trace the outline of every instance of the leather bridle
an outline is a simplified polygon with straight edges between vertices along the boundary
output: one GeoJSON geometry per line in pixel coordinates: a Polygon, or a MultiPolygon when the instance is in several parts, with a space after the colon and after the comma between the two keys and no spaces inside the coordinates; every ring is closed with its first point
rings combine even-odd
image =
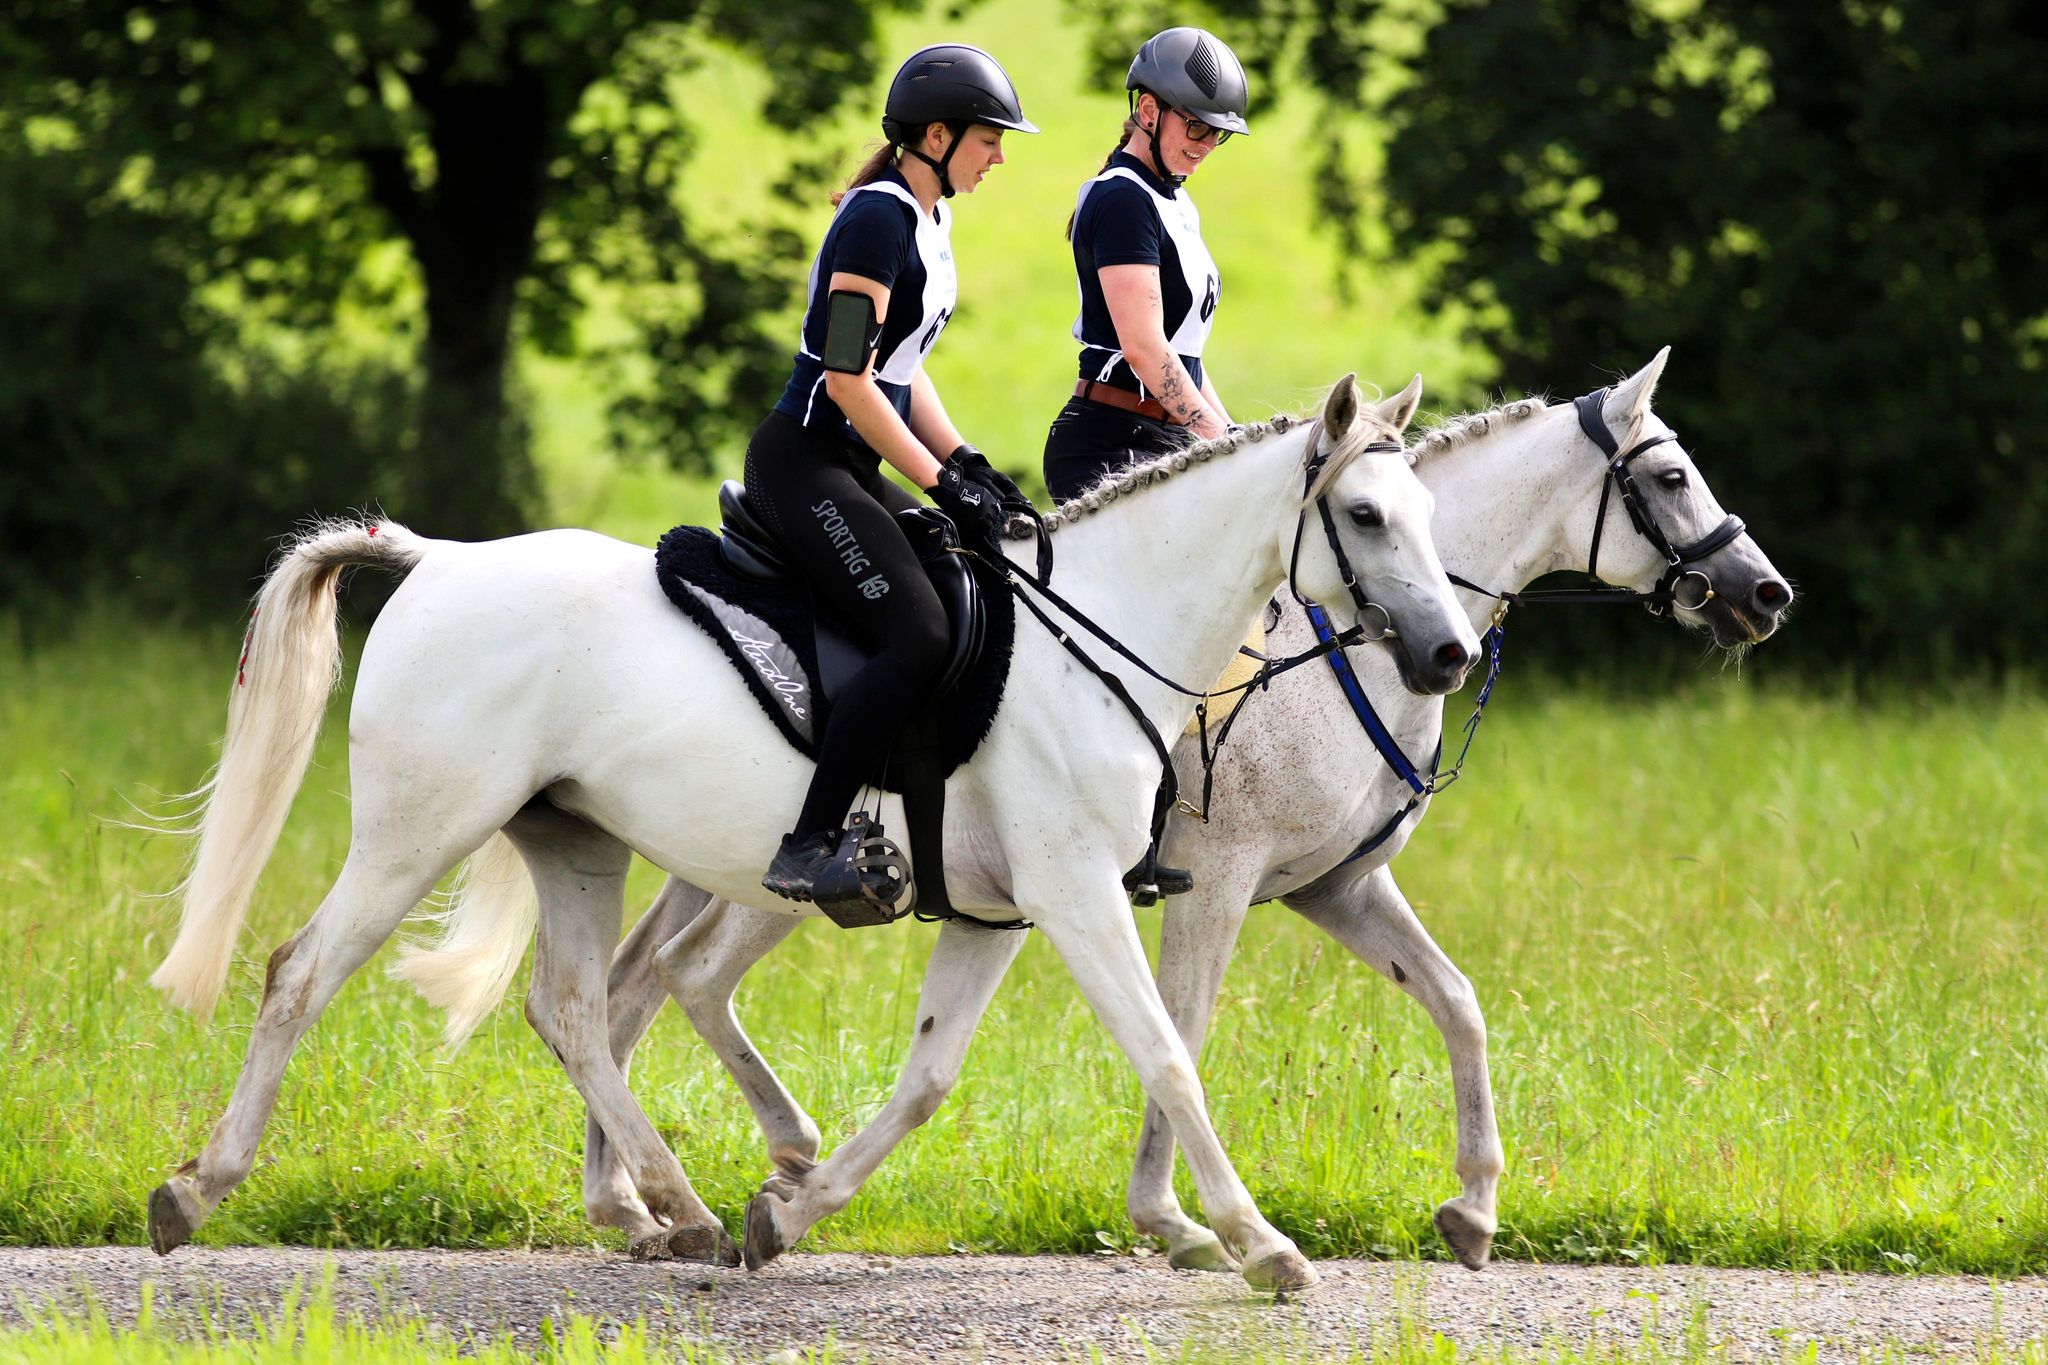
{"type": "Polygon", "coordinates": [[[1651,594],[1635,594],[1653,614],[1666,615],[1673,604],[1695,611],[1716,595],[1709,575],[1686,565],[1698,562],[1742,536],[1747,528],[1740,518],[1730,513],[1711,532],[1688,544],[1674,545],[1644,501],[1630,467],[1637,458],[1657,445],[1677,441],[1674,433],[1647,437],[1621,452],[1607,424],[1603,407],[1611,391],[1605,387],[1574,400],[1579,426],[1608,459],[1589,555],[1588,575],[1598,578],[1598,559],[1610,493],[1618,492],[1634,527],[1663,556],[1667,567],[1651,594]],[[1696,579],[1693,601],[1681,592],[1681,586],[1696,579]]]}
{"type": "MultiPolygon", "coordinates": [[[[1381,642],[1398,637],[1389,611],[1368,598],[1347,556],[1337,532],[1327,493],[1314,501],[1341,579],[1353,601],[1356,613],[1356,624],[1341,635],[1343,645],[1361,642],[1381,642]],[[1367,633],[1371,613],[1377,613],[1381,624],[1376,633],[1367,633]]],[[[1288,576],[1289,591],[1296,602],[1305,609],[1316,606],[1298,587],[1298,565],[1307,514],[1306,498],[1334,452],[1319,450],[1321,431],[1311,431],[1312,454],[1306,464],[1302,509],[1298,517],[1288,576]]],[[[1383,440],[1366,444],[1358,454],[1404,454],[1404,448],[1397,442],[1383,440]]]]}
{"type": "Polygon", "coordinates": [[[1573,400],[1580,428],[1605,457],[1606,464],[1588,557],[1588,575],[1596,579],[1607,511],[1612,497],[1617,494],[1634,527],[1664,559],[1665,570],[1649,593],[1601,583],[1589,588],[1540,589],[1497,593],[1451,573],[1451,583],[1506,603],[1641,604],[1654,615],[1669,615],[1674,605],[1687,610],[1700,610],[1718,594],[1709,575],[1692,566],[1741,537],[1747,529],[1740,517],[1728,513],[1714,529],[1691,543],[1675,544],[1651,512],[1636,481],[1632,465],[1644,452],[1678,439],[1671,433],[1643,438],[1623,452],[1607,424],[1603,407],[1612,390],[1605,387],[1573,400]]]}

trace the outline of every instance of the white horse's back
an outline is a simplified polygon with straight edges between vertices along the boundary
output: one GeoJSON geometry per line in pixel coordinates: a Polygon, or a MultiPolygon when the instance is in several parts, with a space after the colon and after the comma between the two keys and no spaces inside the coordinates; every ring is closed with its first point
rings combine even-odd
{"type": "Polygon", "coordinates": [[[539,792],[673,871],[716,875],[684,850],[708,827],[733,824],[732,839],[759,846],[762,867],[773,855],[773,821],[799,800],[810,764],[781,736],[718,646],[665,598],[648,549],[582,530],[558,530],[438,550],[415,571],[382,614],[366,645],[350,723],[358,822],[374,792],[400,820],[411,802],[405,772],[445,765],[503,820],[539,792]]]}

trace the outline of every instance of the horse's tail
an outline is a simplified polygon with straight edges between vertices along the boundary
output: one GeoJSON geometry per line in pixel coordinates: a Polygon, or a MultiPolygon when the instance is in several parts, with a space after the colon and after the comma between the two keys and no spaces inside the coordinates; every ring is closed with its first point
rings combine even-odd
{"type": "Polygon", "coordinates": [[[448,1012],[442,1039],[450,1051],[458,1049],[505,994],[537,926],[537,897],[522,857],[508,836],[497,832],[466,863],[447,911],[433,917],[442,928],[438,942],[403,946],[390,974],[411,983],[430,1003],[448,1012]]]}
{"type": "Polygon", "coordinates": [[[219,763],[206,782],[187,798],[196,802],[196,849],[189,874],[180,889],[183,910],[176,940],[150,981],[202,1020],[209,1017],[222,988],[255,883],[273,848],[308,766],[331,691],[339,680],[342,664],[335,585],[344,568],[362,563],[402,572],[418,564],[434,543],[394,523],[342,520],[323,523],[297,536],[268,576],[256,599],[233,689],[219,763]]]}

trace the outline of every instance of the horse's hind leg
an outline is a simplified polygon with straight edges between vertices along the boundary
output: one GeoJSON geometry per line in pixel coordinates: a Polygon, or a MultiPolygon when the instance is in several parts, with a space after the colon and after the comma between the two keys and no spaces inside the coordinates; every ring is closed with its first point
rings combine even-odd
{"type": "Polygon", "coordinates": [[[770,1161],[783,1171],[802,1172],[815,1163],[820,1141],[818,1129],[749,1040],[733,1011],[733,995],[745,973],[803,922],[797,915],[757,910],[718,899],[656,953],[656,969],[705,1042],[710,1045],[742,1091],[767,1142],[770,1161]]]}
{"type": "Polygon", "coordinates": [[[1422,1003],[1439,1029],[1449,1056],[1457,1124],[1456,1168],[1463,1187],[1460,1195],[1437,1208],[1435,1224],[1462,1264],[1473,1271],[1486,1267],[1497,1226],[1497,1187],[1505,1165],[1491,1096],[1486,1027],[1471,983],[1432,939],[1384,866],[1369,873],[1331,878],[1286,898],[1286,903],[1422,1003]]]}
{"type": "MultiPolygon", "coordinates": [[[[670,876],[651,906],[615,951],[607,983],[607,1009],[611,1058],[623,1077],[628,1077],[631,1055],[669,996],[655,969],[655,951],[689,924],[711,900],[710,894],[670,876]]],[[[622,1159],[593,1114],[586,1117],[583,1195],[586,1216],[595,1224],[624,1230],[630,1244],[644,1242],[664,1229],[641,1200],[622,1159]]]]}
{"type": "Polygon", "coordinates": [[[627,1169],[644,1204],[663,1227],[630,1248],[636,1256],[738,1261],[737,1250],[633,1097],[611,1055],[606,1028],[606,972],[617,938],[630,852],[621,841],[583,821],[541,804],[524,809],[505,829],[527,863],[538,897],[538,937],[533,981],[524,1010],[529,1023],[553,1051],[627,1169]]]}
{"type": "Polygon", "coordinates": [[[443,874],[471,848],[468,844],[423,851],[402,863],[367,854],[359,838],[336,881],[308,924],[270,956],[261,1007],[252,1029],[242,1069],[228,1105],[203,1152],[152,1193],[149,1203],[150,1244],[161,1255],[182,1245],[251,1170],[260,1138],[275,1104],[285,1067],[294,1049],[346,979],[368,959],[443,874]]]}
{"type": "Polygon", "coordinates": [[[769,1179],[748,1207],[744,1235],[746,1263],[753,1270],[773,1259],[824,1217],[844,1207],[891,1151],[934,1114],[957,1078],[971,1040],[996,989],[1022,945],[1025,934],[949,921],[942,925],[927,968],[917,1007],[918,1024],[895,1090],[880,1114],[821,1163],[807,1170],[785,1166],[769,1179]]]}

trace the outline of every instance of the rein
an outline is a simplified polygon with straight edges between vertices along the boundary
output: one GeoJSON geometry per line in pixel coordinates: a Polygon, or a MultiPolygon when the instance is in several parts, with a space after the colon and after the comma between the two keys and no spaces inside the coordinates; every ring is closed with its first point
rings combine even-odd
{"type": "MultiPolygon", "coordinates": [[[[1082,667],[1096,678],[1132,715],[1162,763],[1162,776],[1155,800],[1145,867],[1154,865],[1168,816],[1177,808],[1207,821],[1206,809],[1222,747],[1242,705],[1227,718],[1211,745],[1206,720],[1208,700],[1241,692],[1266,688],[1274,677],[1321,657],[1339,658],[1349,644],[1387,640],[1395,635],[1390,615],[1366,595],[1341,544],[1325,496],[1315,499],[1323,526],[1342,579],[1358,611],[1361,622],[1340,633],[1324,617],[1317,644],[1294,655],[1274,660],[1240,646],[1240,651],[1260,660],[1260,667],[1248,681],[1215,693],[1190,687],[1164,675],[1050,587],[1049,542],[1039,535],[1041,574],[1025,571],[1000,553],[992,556],[960,550],[1002,574],[1013,594],[1082,667]],[[1153,680],[1182,695],[1198,698],[1204,779],[1202,809],[1180,799],[1179,782],[1168,745],[1117,674],[1097,663],[1029,594],[1035,594],[1153,680]],[[1384,623],[1377,634],[1368,634],[1362,623],[1368,611],[1377,612],[1384,623]]],[[[1306,505],[1300,510],[1288,572],[1288,588],[1298,602],[1320,614],[1323,610],[1302,594],[1297,583],[1298,563],[1307,515],[1306,505]]],[[[1331,457],[1317,448],[1322,423],[1318,419],[1307,432],[1311,454],[1305,463],[1304,500],[1331,457]]],[[[1368,443],[1359,453],[1403,453],[1398,443],[1384,441],[1368,443]]]]}

